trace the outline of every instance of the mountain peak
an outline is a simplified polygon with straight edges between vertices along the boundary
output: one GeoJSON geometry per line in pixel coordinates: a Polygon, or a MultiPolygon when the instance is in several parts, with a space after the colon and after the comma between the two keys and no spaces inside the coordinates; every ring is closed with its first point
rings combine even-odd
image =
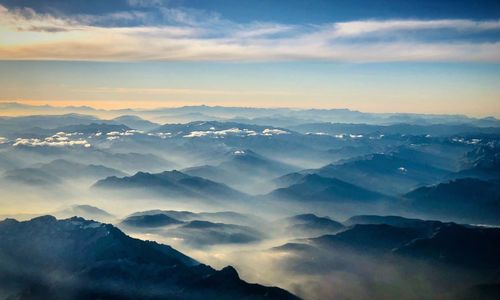
{"type": "Polygon", "coordinates": [[[53,216],[49,215],[45,215],[43,216],[36,217],[32,219],[31,218],[31,222],[38,224],[49,224],[57,222],[57,219],[53,216]]]}
{"type": "Polygon", "coordinates": [[[230,266],[227,266],[220,270],[220,274],[224,275],[222,276],[227,276],[229,278],[239,278],[239,276],[236,269],[234,267],[230,266]]]}

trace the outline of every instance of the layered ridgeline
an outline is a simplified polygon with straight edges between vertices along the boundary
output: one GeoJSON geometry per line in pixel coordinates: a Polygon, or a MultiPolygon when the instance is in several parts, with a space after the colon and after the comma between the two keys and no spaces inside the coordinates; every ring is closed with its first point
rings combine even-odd
{"type": "Polygon", "coordinates": [[[0,297],[11,299],[299,299],[291,294],[279,288],[250,284],[240,279],[235,269],[230,266],[218,271],[202,264],[166,245],[131,238],[113,226],[75,217],[63,220],[57,220],[51,216],[42,216],[29,221],[19,222],[13,219],[6,219],[0,223],[0,297]]]}
{"type": "Polygon", "coordinates": [[[250,150],[236,150],[227,154],[227,158],[219,164],[214,166],[210,165],[206,165],[184,169],[183,172],[193,176],[197,176],[224,183],[236,189],[249,193],[253,193],[267,189],[272,189],[274,186],[272,179],[297,170],[298,168],[260,155],[250,150]]]}
{"type": "Polygon", "coordinates": [[[497,299],[500,295],[500,285],[497,274],[500,270],[500,229],[414,219],[392,216],[363,215],[353,217],[344,222],[346,228],[335,234],[330,234],[298,240],[269,250],[282,259],[277,267],[283,269],[292,281],[294,277],[310,276],[309,295],[320,298],[350,299],[497,299]],[[313,278],[324,278],[317,281],[313,278]]]}
{"type": "Polygon", "coordinates": [[[483,180],[472,178],[461,178],[431,186],[423,187],[417,189],[405,195],[406,198],[410,200],[409,205],[411,211],[418,212],[423,215],[433,216],[435,218],[446,219],[451,217],[455,219],[462,220],[469,223],[488,224],[500,225],[500,179],[488,180],[483,180]]]}
{"type": "MultiPolygon", "coordinates": [[[[338,123],[356,123],[379,124],[383,127],[387,124],[396,124],[405,123],[417,133],[424,130],[417,130],[421,128],[430,127],[436,124],[445,124],[459,128],[458,124],[462,124],[459,132],[463,132],[467,125],[481,127],[494,126],[498,127],[499,121],[492,117],[478,119],[460,115],[389,113],[369,113],[346,109],[305,109],[271,108],[230,107],[202,105],[198,106],[189,106],[170,108],[161,108],[146,110],[120,109],[116,110],[101,110],[86,106],[77,107],[73,106],[67,107],[51,106],[47,105],[39,106],[11,102],[0,103],[0,109],[7,114],[16,114],[21,110],[30,114],[64,114],[73,113],[98,115],[102,114],[115,116],[132,115],[139,115],[146,118],[152,118],[172,122],[188,122],[202,119],[209,120],[232,120],[236,122],[259,124],[268,124],[278,126],[296,126],[296,130],[310,131],[316,129],[318,125],[325,127],[320,128],[323,132],[330,127],[351,125],[338,123]]],[[[379,130],[378,126],[372,126],[371,130],[379,130]]]]}
{"type": "Polygon", "coordinates": [[[117,176],[108,177],[97,182],[94,186],[95,189],[114,191],[122,191],[127,190],[127,193],[131,191],[139,193],[146,193],[160,195],[166,197],[173,197],[216,200],[219,199],[243,199],[246,195],[227,186],[227,185],[209,180],[204,178],[194,176],[190,176],[181,172],[174,170],[155,174],[139,172],[132,176],[126,177],[115,177],[117,176]]]}
{"type": "Polygon", "coordinates": [[[261,220],[255,219],[251,219],[247,216],[232,212],[199,213],[195,213],[183,211],[165,211],[157,210],[137,213],[129,216],[122,220],[118,226],[128,232],[150,233],[179,241],[183,244],[196,248],[203,248],[215,245],[240,244],[246,244],[259,241],[268,236],[255,228],[255,223],[261,220]],[[254,223],[250,225],[240,225],[251,220],[254,223]],[[231,223],[236,220],[236,224],[231,223]]]}
{"type": "Polygon", "coordinates": [[[125,176],[127,173],[100,165],[87,165],[61,159],[58,159],[45,164],[37,164],[27,168],[12,169],[4,172],[3,177],[11,182],[28,184],[33,185],[50,185],[61,184],[69,180],[84,180],[88,182],[93,182],[104,177],[113,176],[125,176]]]}

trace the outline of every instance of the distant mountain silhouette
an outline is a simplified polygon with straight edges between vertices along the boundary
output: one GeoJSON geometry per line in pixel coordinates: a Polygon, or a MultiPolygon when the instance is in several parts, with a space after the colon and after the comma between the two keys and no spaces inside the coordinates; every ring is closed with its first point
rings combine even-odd
{"type": "Polygon", "coordinates": [[[281,162],[264,157],[250,150],[235,150],[227,155],[229,159],[216,166],[211,166],[207,165],[203,166],[184,169],[183,172],[190,175],[206,178],[214,181],[223,182],[237,189],[245,191],[250,191],[255,190],[255,185],[270,185],[272,178],[297,170],[297,168],[281,162]]]}
{"type": "Polygon", "coordinates": [[[129,216],[137,216],[152,215],[163,214],[172,218],[183,222],[187,222],[191,221],[198,220],[208,221],[216,223],[236,224],[243,225],[252,225],[264,222],[261,218],[253,215],[240,213],[232,211],[208,212],[198,212],[196,213],[188,211],[162,210],[148,210],[150,211],[135,212],[129,216]]]}
{"type": "Polygon", "coordinates": [[[10,219],[0,222],[0,287],[2,291],[7,291],[13,299],[299,299],[284,290],[246,283],[240,279],[233,267],[227,267],[219,271],[199,263],[168,246],[130,238],[113,226],[85,220],[77,217],[59,221],[49,215],[22,222],[10,219]]]}
{"type": "Polygon", "coordinates": [[[183,222],[175,219],[165,214],[159,214],[130,216],[126,218],[121,222],[123,225],[135,227],[142,227],[151,228],[167,226],[172,225],[182,224],[183,222]]]}
{"type": "Polygon", "coordinates": [[[325,132],[331,134],[377,134],[392,135],[396,134],[405,135],[424,135],[429,134],[435,136],[444,136],[456,134],[475,133],[482,133],[484,132],[495,133],[499,132],[500,121],[493,119],[489,122],[485,121],[484,125],[489,127],[479,127],[478,124],[432,124],[420,125],[412,122],[411,117],[407,116],[406,120],[400,117],[400,121],[393,119],[398,124],[383,125],[361,124],[337,123],[317,123],[301,124],[296,126],[292,126],[291,129],[301,132],[325,132]]]}
{"type": "Polygon", "coordinates": [[[85,204],[80,204],[76,205],[73,205],[67,208],[58,211],[53,213],[53,215],[59,218],[67,218],[75,216],[79,216],[87,219],[99,221],[109,221],[114,219],[114,216],[106,211],[97,207],[85,204]]]}
{"type": "MultiPolygon", "coordinates": [[[[372,224],[356,224],[349,228],[334,235],[325,235],[320,237],[307,239],[306,244],[315,248],[319,248],[329,251],[348,250],[363,255],[373,255],[390,254],[399,257],[404,257],[468,269],[472,271],[483,270],[493,275],[500,267],[498,256],[500,252],[500,228],[479,227],[434,221],[424,221],[424,220],[377,216],[359,216],[351,220],[372,221],[372,224]],[[393,224],[374,223],[382,221],[393,224]]],[[[301,248],[289,244],[277,248],[277,250],[292,250],[301,248]]],[[[313,248],[302,248],[306,250],[313,248]]]]}
{"type": "Polygon", "coordinates": [[[402,159],[392,154],[374,154],[361,158],[353,159],[340,164],[332,164],[319,169],[316,173],[321,176],[336,178],[348,182],[361,186],[366,187],[378,192],[392,194],[400,194],[422,185],[435,183],[440,181],[448,172],[425,164],[416,163],[410,160],[402,159]]]}
{"type": "Polygon", "coordinates": [[[213,245],[222,244],[241,244],[259,241],[264,238],[264,234],[247,226],[221,223],[216,223],[207,221],[195,220],[165,232],[163,234],[168,236],[181,238],[184,242],[193,247],[200,248],[213,245]]]}
{"type": "Polygon", "coordinates": [[[464,222],[479,223],[500,224],[500,180],[483,181],[478,179],[468,178],[462,178],[432,186],[418,188],[404,196],[412,201],[409,204],[411,210],[430,215],[436,218],[441,218],[458,220],[464,222]]]}
{"type": "Polygon", "coordinates": [[[305,237],[318,236],[328,234],[333,234],[345,228],[342,224],[327,217],[319,217],[313,214],[302,214],[286,218],[285,221],[288,225],[286,228],[286,233],[296,236],[301,236],[305,237]]]}
{"type": "Polygon", "coordinates": [[[396,298],[421,299],[422,295],[429,299],[492,299],[498,294],[498,272],[500,265],[498,254],[500,250],[500,229],[403,218],[376,216],[359,216],[356,220],[363,221],[377,222],[385,220],[396,225],[378,224],[357,224],[338,233],[294,241],[272,249],[271,252],[278,252],[283,259],[281,267],[296,275],[312,274],[314,278],[333,276],[334,281],[326,281],[331,284],[340,279],[339,289],[347,285],[354,288],[343,293],[346,299],[359,289],[364,290],[361,299],[392,299],[396,298]],[[413,286],[416,282],[426,285],[424,290],[413,286]],[[352,279],[357,281],[351,285],[352,279]]]}
{"type": "MultiPolygon", "coordinates": [[[[11,162],[11,166],[7,166],[7,170],[15,168],[17,169],[30,167],[34,164],[45,164],[53,160],[57,160],[62,159],[71,162],[87,165],[100,165],[127,173],[133,173],[139,170],[150,172],[157,172],[173,168],[174,164],[154,154],[146,153],[142,151],[136,152],[132,151],[116,152],[97,147],[83,148],[85,147],[54,147],[44,146],[36,147],[20,145],[6,150],[2,154],[11,162]]],[[[0,159],[0,167],[2,167],[2,159],[0,159]]]]}
{"type": "Polygon", "coordinates": [[[247,215],[231,212],[195,213],[186,211],[152,210],[150,211],[138,212],[131,215],[124,219],[119,225],[122,228],[127,231],[159,234],[169,238],[177,238],[185,244],[195,248],[203,248],[209,246],[223,244],[242,244],[259,241],[267,236],[258,230],[254,229],[256,224],[262,225],[259,219],[247,215]]]}
{"type": "Polygon", "coordinates": [[[406,228],[418,228],[430,226],[430,227],[434,228],[443,224],[442,222],[438,221],[430,221],[412,218],[407,218],[399,216],[390,216],[368,215],[358,215],[350,218],[343,223],[346,226],[351,226],[359,224],[385,224],[397,227],[406,228]]]}
{"type": "Polygon", "coordinates": [[[426,238],[413,240],[395,250],[396,254],[438,263],[446,264],[458,267],[483,270],[490,272],[497,272],[500,267],[500,262],[498,254],[500,250],[500,229],[496,228],[467,227],[451,223],[439,227],[433,234],[426,238]]]}
{"type": "Polygon", "coordinates": [[[311,202],[318,201],[342,202],[372,201],[385,198],[384,195],[371,191],[335,178],[329,178],[320,176],[316,174],[303,175],[299,182],[288,187],[277,189],[266,196],[277,199],[288,199],[298,201],[307,201],[311,202]]]}
{"type": "Polygon", "coordinates": [[[173,170],[155,174],[139,172],[132,176],[120,178],[113,176],[99,181],[93,186],[97,188],[105,188],[117,190],[130,189],[135,189],[146,193],[153,192],[166,196],[207,199],[232,199],[236,200],[244,198],[247,195],[230,188],[226,185],[199,177],[190,176],[181,172],[173,170]]]}
{"type": "MultiPolygon", "coordinates": [[[[475,270],[485,270],[493,274],[500,266],[500,260],[498,260],[498,254],[500,250],[500,228],[481,227],[415,219],[410,219],[394,216],[355,216],[345,223],[355,224],[349,228],[334,235],[325,235],[320,237],[308,239],[306,245],[334,251],[340,249],[354,251],[362,255],[383,253],[437,262],[475,270]],[[362,221],[366,224],[358,224],[362,221]]],[[[278,248],[291,250],[295,248],[289,244],[278,248]]]]}
{"type": "Polygon", "coordinates": [[[94,116],[72,113],[68,114],[60,115],[38,115],[14,117],[0,117],[0,135],[14,135],[19,132],[31,131],[32,128],[53,129],[59,127],[74,125],[83,125],[95,123],[101,121],[94,116]]]}
{"type": "Polygon", "coordinates": [[[481,146],[467,153],[463,159],[462,164],[462,170],[449,176],[452,178],[476,178],[484,180],[495,179],[500,179],[500,147],[496,145],[491,146],[486,144],[485,146],[481,146]]]}
{"type": "Polygon", "coordinates": [[[396,227],[384,224],[368,224],[366,225],[355,225],[351,229],[343,231],[335,235],[327,235],[312,239],[313,244],[323,247],[332,248],[338,247],[341,248],[347,248],[362,252],[371,253],[385,252],[397,248],[414,239],[423,237],[420,231],[410,228],[396,227]]]}
{"type": "Polygon", "coordinates": [[[62,159],[58,159],[48,163],[35,165],[29,168],[16,169],[10,170],[4,173],[4,177],[12,181],[21,182],[38,185],[52,185],[60,183],[66,180],[86,179],[87,180],[92,181],[110,176],[122,176],[127,175],[120,171],[100,165],[87,165],[69,161],[62,159]]]}
{"type": "Polygon", "coordinates": [[[18,184],[18,183],[35,186],[47,186],[56,185],[62,183],[62,179],[56,175],[53,175],[36,168],[24,168],[22,169],[15,169],[7,171],[1,176],[6,180],[18,184]]]}
{"type": "Polygon", "coordinates": [[[160,126],[159,124],[146,120],[134,115],[122,115],[122,116],[112,119],[112,121],[122,124],[134,129],[140,130],[147,131],[151,130],[160,126]]]}

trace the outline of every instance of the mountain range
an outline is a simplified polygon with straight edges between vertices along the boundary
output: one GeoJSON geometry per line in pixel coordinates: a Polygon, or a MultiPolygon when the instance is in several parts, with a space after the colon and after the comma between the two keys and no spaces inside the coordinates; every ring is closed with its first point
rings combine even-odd
{"type": "Polygon", "coordinates": [[[113,176],[97,181],[94,185],[95,188],[119,191],[130,190],[134,190],[140,193],[154,193],[169,198],[174,198],[178,197],[185,198],[214,200],[225,199],[232,199],[236,200],[246,198],[245,194],[237,191],[223,184],[199,177],[191,176],[175,170],[155,174],[139,172],[132,176],[118,178],[120,177],[113,176]]]}
{"type": "Polygon", "coordinates": [[[217,271],[208,266],[202,264],[168,246],[130,238],[113,226],[77,218],[57,220],[49,215],[22,222],[10,219],[0,222],[0,271],[1,277],[0,292],[10,291],[7,296],[11,299],[194,299],[299,299],[282,289],[246,283],[240,279],[235,269],[230,266],[217,271]]]}

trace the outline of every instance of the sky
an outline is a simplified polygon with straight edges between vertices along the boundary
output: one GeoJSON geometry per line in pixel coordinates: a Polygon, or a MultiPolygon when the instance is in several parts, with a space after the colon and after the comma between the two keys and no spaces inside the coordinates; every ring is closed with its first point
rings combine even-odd
{"type": "Polygon", "coordinates": [[[151,0],[0,0],[0,101],[15,101],[34,104],[69,105],[89,105],[102,108],[145,107],[164,107],[201,104],[234,106],[320,108],[346,108],[374,112],[457,113],[473,116],[500,116],[500,1],[400,1],[378,0],[307,1],[151,0]]]}

